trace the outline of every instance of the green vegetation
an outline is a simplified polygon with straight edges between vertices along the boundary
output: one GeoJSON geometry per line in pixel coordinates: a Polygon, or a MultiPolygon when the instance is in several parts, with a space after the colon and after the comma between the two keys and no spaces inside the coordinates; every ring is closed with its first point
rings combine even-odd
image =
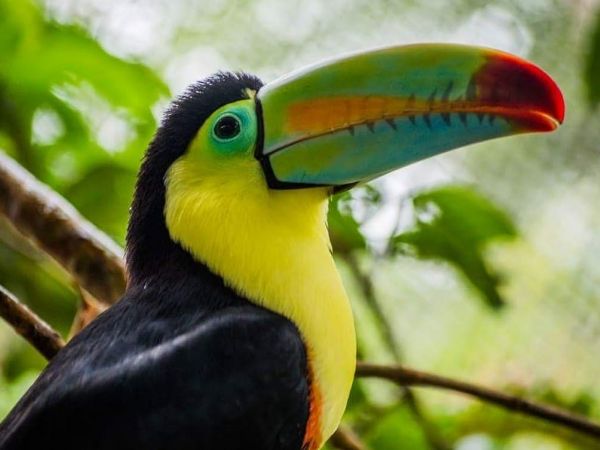
{"type": "MultiPolygon", "coordinates": [[[[555,135],[522,137],[479,145],[415,165],[364,188],[339,195],[332,203],[329,219],[333,245],[355,307],[361,359],[401,363],[458,377],[559,405],[600,420],[600,359],[600,182],[600,7],[597,2],[476,0],[421,2],[309,1],[301,13],[273,0],[222,2],[195,8],[181,2],[154,2],[143,11],[133,3],[113,1],[43,2],[0,0],[0,148],[71,202],[86,217],[122,245],[136,171],[165,104],[185,83],[217,69],[247,69],[270,79],[302,64],[349,50],[421,40],[451,40],[497,46],[518,53],[540,64],[559,81],[567,100],[567,121],[555,135]]],[[[372,449],[436,450],[446,448],[466,450],[598,449],[600,445],[575,434],[447,393],[415,391],[421,414],[417,415],[397,389],[375,381],[358,381],[354,387],[346,419],[372,449]]],[[[0,282],[66,336],[78,303],[78,294],[66,274],[0,219],[0,282]]],[[[46,363],[4,324],[0,324],[0,416],[4,416],[46,363]]]]}

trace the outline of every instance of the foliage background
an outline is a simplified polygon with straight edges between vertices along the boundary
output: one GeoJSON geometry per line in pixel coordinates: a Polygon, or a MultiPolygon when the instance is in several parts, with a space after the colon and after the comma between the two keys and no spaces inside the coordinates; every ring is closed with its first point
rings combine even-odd
{"type": "MultiPolygon", "coordinates": [[[[201,1],[167,0],[70,0],[22,1],[0,0],[0,147],[69,200],[87,217],[122,245],[136,169],[166,102],[191,82],[220,69],[251,71],[268,81],[292,69],[339,53],[385,45],[430,41],[460,42],[496,47],[527,57],[542,66],[560,83],[567,101],[567,121],[557,133],[497,140],[421,162],[335,200],[330,219],[337,258],[350,293],[358,324],[360,354],[364,359],[383,362],[395,361],[559,404],[600,420],[600,207],[600,112],[600,11],[596,0],[540,0],[520,1],[304,0],[300,6],[274,0],[201,1]]],[[[356,383],[346,417],[372,449],[440,449],[475,450],[592,449],[600,446],[562,430],[447,393],[417,391],[420,415],[396,388],[370,381],[356,383]]],[[[0,281],[66,335],[79,297],[65,273],[0,221],[0,281]]],[[[44,365],[44,361],[4,324],[0,324],[0,416],[4,416],[44,365]]]]}

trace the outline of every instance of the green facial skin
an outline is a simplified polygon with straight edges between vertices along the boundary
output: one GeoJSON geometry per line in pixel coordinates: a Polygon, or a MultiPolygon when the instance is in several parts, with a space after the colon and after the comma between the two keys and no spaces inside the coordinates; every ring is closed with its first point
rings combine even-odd
{"type": "Polygon", "coordinates": [[[257,137],[257,123],[255,107],[255,101],[251,99],[238,101],[224,106],[215,111],[203,125],[194,142],[193,146],[208,152],[219,158],[246,154],[251,153],[255,145],[257,137]]]}

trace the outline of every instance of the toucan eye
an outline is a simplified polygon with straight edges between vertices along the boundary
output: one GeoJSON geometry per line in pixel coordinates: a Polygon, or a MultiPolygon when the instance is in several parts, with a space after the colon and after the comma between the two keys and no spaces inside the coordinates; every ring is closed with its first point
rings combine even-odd
{"type": "Polygon", "coordinates": [[[215,111],[206,121],[197,134],[195,141],[201,141],[198,145],[206,151],[218,157],[241,155],[248,155],[254,150],[257,134],[257,122],[254,99],[244,99],[223,106],[215,111]]]}
{"type": "Polygon", "coordinates": [[[235,115],[227,114],[218,119],[214,127],[214,133],[217,138],[223,140],[229,140],[234,138],[240,134],[241,129],[241,125],[240,121],[235,115]]]}

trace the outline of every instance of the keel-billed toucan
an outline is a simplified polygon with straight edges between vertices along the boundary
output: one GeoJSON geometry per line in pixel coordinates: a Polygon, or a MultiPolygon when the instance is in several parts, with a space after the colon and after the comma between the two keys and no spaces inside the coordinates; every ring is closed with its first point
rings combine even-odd
{"type": "Polygon", "coordinates": [[[247,74],[219,73],[190,87],[168,110],[144,158],[135,191],[127,237],[128,286],[124,297],[90,324],[56,356],[0,427],[0,450],[45,448],[68,449],[226,450],[243,449],[287,450],[318,449],[338,426],[347,401],[355,368],[355,335],[351,309],[331,254],[326,221],[329,195],[408,164],[466,144],[519,133],[554,130],[563,119],[565,103],[557,86],[540,68],[514,56],[492,50],[457,45],[417,45],[364,52],[313,66],[263,86],[260,80],[247,74]]]}

